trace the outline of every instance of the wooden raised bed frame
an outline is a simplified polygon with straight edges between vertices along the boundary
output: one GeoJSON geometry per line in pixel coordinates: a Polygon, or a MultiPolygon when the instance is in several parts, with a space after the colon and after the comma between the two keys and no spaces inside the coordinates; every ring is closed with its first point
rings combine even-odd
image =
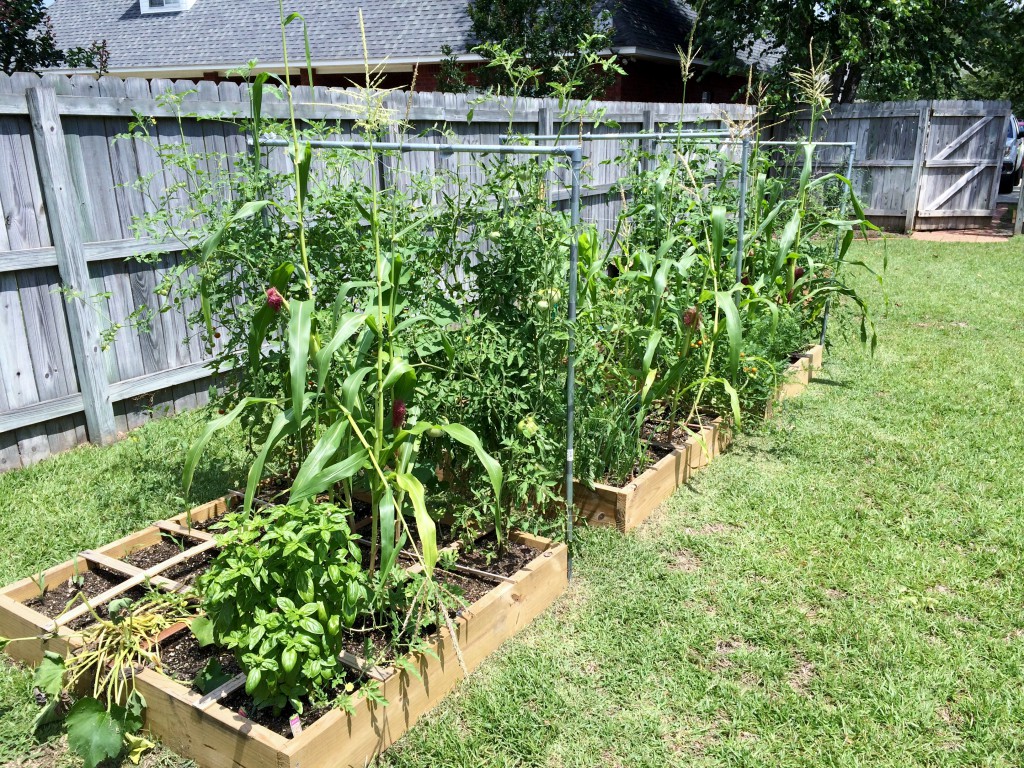
{"type": "MultiPolygon", "coordinates": [[[[243,675],[205,696],[149,668],[136,675],[136,686],[147,702],[146,730],[175,752],[196,762],[204,768],[319,768],[362,767],[387,748],[448,693],[464,677],[449,630],[443,629],[430,642],[436,656],[417,653],[409,656],[423,680],[403,671],[392,671],[381,684],[381,692],[390,705],[382,707],[357,694],[352,715],[339,710],[330,711],[293,738],[286,738],[217,703],[244,684],[243,675]]],[[[537,556],[510,578],[496,578],[498,585],[462,612],[455,622],[458,646],[470,672],[498,647],[553,603],[566,587],[567,546],[518,532],[514,539],[537,551],[537,556]]],[[[96,566],[125,575],[128,580],[111,591],[123,591],[148,578],[151,585],[165,590],[186,588],[158,573],[213,546],[211,535],[188,526],[222,515],[231,503],[223,498],[154,525],[45,572],[45,584],[52,587],[96,566]],[[165,531],[197,542],[181,554],[144,572],[118,559],[159,542],[165,531]]],[[[65,655],[77,646],[77,638],[64,625],[69,619],[56,621],[22,604],[41,594],[37,581],[27,578],[0,591],[0,636],[23,637],[57,631],[47,642],[14,642],[6,649],[11,656],[34,666],[46,649],[65,655]]]]}
{"type": "MultiPolygon", "coordinates": [[[[726,449],[731,441],[731,432],[720,416],[699,426],[691,425],[695,434],[682,446],[671,447],[671,452],[623,488],[595,482],[593,489],[580,482],[574,483],[574,505],[579,513],[591,526],[615,526],[620,532],[629,531],[642,523],[681,486],[687,483],[694,472],[706,466],[726,449]]],[[[802,394],[817,371],[821,368],[824,348],[820,345],[815,345],[799,355],[787,370],[774,399],[780,402],[802,394]]],[[[766,408],[766,418],[770,418],[773,410],[770,402],[766,408]]]]}

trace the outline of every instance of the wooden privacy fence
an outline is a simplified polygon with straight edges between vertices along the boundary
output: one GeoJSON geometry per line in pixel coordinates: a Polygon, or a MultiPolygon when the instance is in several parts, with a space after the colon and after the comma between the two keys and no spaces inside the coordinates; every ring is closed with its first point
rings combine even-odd
{"type": "MultiPolygon", "coordinates": [[[[246,87],[237,84],[182,81],[0,74],[0,384],[0,471],[26,465],[88,440],[102,444],[147,421],[155,413],[184,411],[205,403],[210,382],[209,353],[187,328],[183,311],[161,312],[155,289],[163,277],[181,263],[183,245],[136,238],[133,220],[154,209],[153,199],[180,180],[173,169],[163,168],[154,145],[124,137],[136,115],[151,121],[149,132],[161,148],[183,143],[201,157],[233,158],[246,151],[245,138],[232,120],[249,115],[246,87]],[[148,333],[129,327],[129,317],[142,307],[156,313],[148,333]],[[179,125],[176,110],[161,98],[169,92],[184,96],[182,112],[192,115],[179,125]],[[101,342],[106,328],[125,325],[105,351],[101,342]],[[131,258],[142,253],[158,255],[156,263],[141,263],[131,258]],[[148,196],[133,185],[138,179],[151,177],[148,196]]],[[[388,97],[390,106],[430,140],[494,145],[505,132],[548,134],[559,129],[556,102],[526,98],[514,103],[500,99],[475,106],[462,94],[398,94],[388,97]]],[[[753,116],[744,105],[685,105],[629,102],[592,103],[619,127],[595,126],[592,118],[569,131],[636,131],[679,122],[714,127],[753,116]]],[[[583,201],[585,219],[606,226],[616,216],[620,202],[608,193],[624,170],[609,162],[620,150],[616,141],[588,145],[589,178],[583,201]]],[[[338,138],[354,138],[354,114],[340,110],[354,100],[352,92],[323,88],[297,88],[299,119],[336,121],[338,138]]],[[[285,118],[288,110],[283,102],[267,97],[262,111],[266,117],[285,118]]],[[[430,155],[424,162],[441,162],[430,155]]]]}
{"type": "MultiPolygon", "coordinates": [[[[1008,101],[939,101],[935,100],[854,104],[835,107],[816,128],[815,139],[857,143],[854,171],[855,188],[870,220],[886,229],[900,231],[961,228],[987,225],[994,213],[1011,105],[1008,101]]],[[[821,163],[834,168],[842,164],[840,149],[821,149],[818,154],[821,163]]],[[[805,116],[794,122],[793,135],[806,137],[810,121],[805,116]]]]}

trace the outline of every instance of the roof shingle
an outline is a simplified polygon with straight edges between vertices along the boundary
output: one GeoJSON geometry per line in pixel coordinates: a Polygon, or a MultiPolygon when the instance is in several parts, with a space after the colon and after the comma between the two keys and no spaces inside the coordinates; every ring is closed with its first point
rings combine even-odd
{"type": "MultiPolygon", "coordinates": [[[[239,66],[254,58],[268,64],[282,62],[278,0],[197,0],[191,9],[178,12],[142,15],[138,0],[56,0],[49,9],[58,43],[63,47],[86,46],[97,40],[106,40],[110,51],[110,69],[223,69],[239,66]]],[[[302,13],[309,30],[313,62],[361,62],[364,56],[358,14],[363,9],[369,59],[403,61],[436,58],[446,43],[457,53],[466,53],[475,45],[466,0],[284,0],[285,14],[302,13]]],[[[695,14],[692,8],[681,0],[616,0],[614,47],[634,47],[672,54],[676,45],[685,45],[695,14]]],[[[301,25],[294,21],[288,28],[289,59],[296,64],[304,59],[301,25]]]]}

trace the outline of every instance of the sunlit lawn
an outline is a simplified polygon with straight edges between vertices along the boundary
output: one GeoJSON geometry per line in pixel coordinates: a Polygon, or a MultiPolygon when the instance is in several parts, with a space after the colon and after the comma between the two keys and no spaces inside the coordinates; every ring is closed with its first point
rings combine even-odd
{"type": "MultiPolygon", "coordinates": [[[[1024,244],[944,244],[891,240],[887,312],[877,287],[871,290],[882,343],[873,360],[848,329],[837,328],[822,380],[756,434],[746,436],[644,526],[625,538],[603,529],[583,532],[574,583],[557,606],[501,651],[381,760],[387,766],[885,766],[1012,766],[1024,764],[1024,359],[1024,244]]],[[[154,424],[114,448],[81,450],[0,479],[0,580],[6,583],[179,510],[177,480],[184,444],[196,431],[196,417],[154,424]]],[[[27,674],[8,668],[0,673],[0,762],[36,754],[35,766],[73,764],[59,748],[37,745],[27,730],[34,711],[27,674]]],[[[222,445],[193,501],[218,494],[238,469],[239,455],[222,445]]],[[[879,265],[882,243],[857,246],[861,256],[879,265]]],[[[165,751],[149,758],[153,765],[178,766],[183,763],[165,751]]]]}

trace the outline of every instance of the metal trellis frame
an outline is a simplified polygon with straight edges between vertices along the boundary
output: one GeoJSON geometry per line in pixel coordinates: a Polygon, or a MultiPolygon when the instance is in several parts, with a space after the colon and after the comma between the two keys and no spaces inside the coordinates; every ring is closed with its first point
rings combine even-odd
{"type": "Polygon", "coordinates": [[[733,265],[738,280],[742,269],[746,206],[746,193],[748,185],[750,141],[750,137],[741,133],[741,138],[735,138],[735,133],[728,129],[710,129],[706,130],[686,130],[624,133],[588,134],[572,136],[564,136],[556,134],[504,134],[499,138],[503,143],[518,139],[531,141],[580,140],[593,142],[604,141],[649,141],[662,142],[678,140],[712,144],[732,144],[740,142],[742,147],[741,153],[739,187],[740,200],[737,215],[737,241],[733,265]]]}
{"type": "MultiPolygon", "coordinates": [[[[567,579],[572,580],[573,564],[572,552],[574,517],[573,488],[575,384],[575,327],[577,304],[578,245],[580,218],[581,180],[584,148],[579,144],[565,146],[545,147],[505,144],[495,145],[450,144],[325,140],[303,140],[309,147],[361,151],[379,150],[407,153],[527,155],[543,155],[563,157],[569,160],[571,172],[570,207],[570,221],[572,233],[569,250],[570,258],[568,281],[568,317],[569,323],[568,340],[566,398],[566,447],[565,470],[567,568],[567,579]]],[[[264,138],[258,143],[265,147],[290,147],[294,142],[284,139],[264,138]]]]}

